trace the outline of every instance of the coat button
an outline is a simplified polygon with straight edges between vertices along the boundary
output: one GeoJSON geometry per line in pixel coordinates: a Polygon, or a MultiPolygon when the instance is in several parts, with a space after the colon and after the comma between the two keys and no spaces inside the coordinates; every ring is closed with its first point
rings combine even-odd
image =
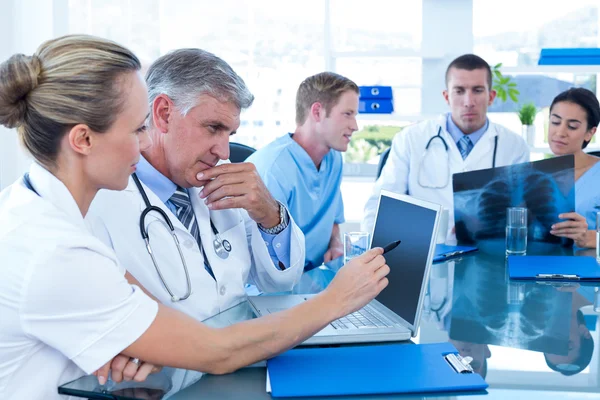
{"type": "Polygon", "coordinates": [[[220,295],[224,296],[226,294],[226,290],[225,286],[222,286],[220,289],[220,295]]]}
{"type": "Polygon", "coordinates": [[[279,249],[281,247],[281,243],[278,243],[274,246],[279,249]]]}

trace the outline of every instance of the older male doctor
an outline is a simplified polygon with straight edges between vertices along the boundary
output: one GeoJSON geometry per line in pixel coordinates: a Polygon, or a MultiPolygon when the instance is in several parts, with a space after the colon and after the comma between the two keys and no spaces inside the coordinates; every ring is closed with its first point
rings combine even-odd
{"type": "Polygon", "coordinates": [[[488,120],[487,109],[495,99],[496,93],[492,88],[492,79],[490,67],[484,60],[474,54],[467,54],[457,58],[449,64],[446,73],[446,89],[442,93],[452,112],[435,119],[421,122],[406,128],[394,137],[388,160],[365,207],[365,214],[362,225],[362,230],[371,231],[374,226],[379,193],[383,189],[405,194],[440,204],[449,210],[448,233],[451,237],[454,225],[452,174],[480,169],[496,167],[529,161],[529,148],[521,137],[505,128],[488,120]]]}
{"type": "Polygon", "coordinates": [[[271,196],[252,165],[248,163],[234,164],[219,162],[229,158],[229,138],[240,125],[240,111],[252,105],[253,97],[240,77],[224,61],[210,53],[197,49],[181,49],[157,59],[146,74],[151,108],[148,127],[153,144],[143,155],[126,189],[122,192],[100,191],[89,212],[104,224],[94,224],[94,231],[114,248],[132,283],[138,283],[155,298],[202,321],[244,300],[246,282],[254,283],[261,291],[270,292],[291,290],[302,274],[305,255],[303,234],[290,217],[286,209],[271,196]]]}

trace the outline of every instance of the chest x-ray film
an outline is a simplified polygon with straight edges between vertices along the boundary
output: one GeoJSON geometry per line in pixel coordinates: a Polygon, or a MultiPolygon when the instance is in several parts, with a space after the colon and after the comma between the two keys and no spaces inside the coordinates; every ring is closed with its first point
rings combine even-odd
{"type": "Polygon", "coordinates": [[[455,270],[451,317],[449,335],[451,339],[470,343],[495,345],[561,355],[567,355],[569,346],[569,331],[571,312],[572,292],[558,290],[553,286],[530,283],[525,284],[510,282],[505,279],[505,268],[498,261],[499,256],[487,256],[483,252],[476,258],[465,259],[455,270]]]}
{"type": "Polygon", "coordinates": [[[506,225],[506,208],[511,207],[526,207],[528,211],[528,240],[555,243],[568,244],[566,240],[550,234],[551,225],[560,221],[558,214],[575,211],[574,176],[574,157],[570,155],[540,161],[517,164],[509,166],[472,171],[453,175],[453,182],[456,234],[459,244],[474,244],[482,240],[504,238],[506,225]]]}

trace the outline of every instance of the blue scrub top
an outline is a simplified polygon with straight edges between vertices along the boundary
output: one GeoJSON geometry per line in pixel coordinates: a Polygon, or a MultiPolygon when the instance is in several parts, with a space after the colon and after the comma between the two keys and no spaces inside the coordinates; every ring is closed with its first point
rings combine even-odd
{"type": "Polygon", "coordinates": [[[596,213],[600,211],[600,190],[597,183],[600,182],[600,162],[596,162],[593,166],[578,179],[575,183],[576,212],[586,218],[589,230],[596,230],[596,213]]]}
{"type": "Polygon", "coordinates": [[[344,222],[343,204],[340,188],[342,177],[342,156],[338,151],[330,150],[323,159],[318,170],[307,152],[296,142],[292,139],[291,134],[286,134],[252,154],[247,161],[254,163],[260,176],[275,199],[286,205],[292,217],[305,235],[306,253],[306,264],[310,263],[314,267],[322,264],[324,254],[328,249],[334,223],[339,224],[344,222]]]}

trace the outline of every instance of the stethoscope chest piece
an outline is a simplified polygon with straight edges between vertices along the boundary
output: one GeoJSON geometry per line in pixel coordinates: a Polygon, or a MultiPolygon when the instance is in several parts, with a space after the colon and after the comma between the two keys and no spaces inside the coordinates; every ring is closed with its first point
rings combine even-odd
{"type": "Polygon", "coordinates": [[[222,259],[227,259],[232,249],[232,247],[229,241],[225,239],[226,240],[222,240],[219,234],[215,235],[215,239],[213,241],[214,250],[218,257],[222,259]]]}

